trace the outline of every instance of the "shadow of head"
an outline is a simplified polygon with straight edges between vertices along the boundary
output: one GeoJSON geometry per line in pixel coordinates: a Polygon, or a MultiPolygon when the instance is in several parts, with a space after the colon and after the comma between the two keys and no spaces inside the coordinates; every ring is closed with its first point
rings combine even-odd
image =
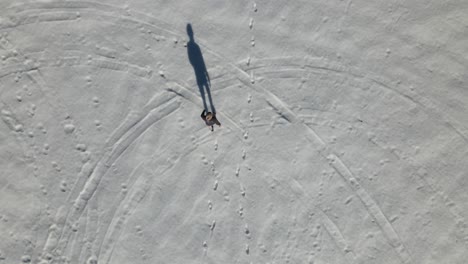
{"type": "Polygon", "coordinates": [[[193,31],[192,27],[190,23],[188,23],[186,27],[187,33],[190,39],[190,41],[193,41],[194,37],[193,35],[193,31]]]}

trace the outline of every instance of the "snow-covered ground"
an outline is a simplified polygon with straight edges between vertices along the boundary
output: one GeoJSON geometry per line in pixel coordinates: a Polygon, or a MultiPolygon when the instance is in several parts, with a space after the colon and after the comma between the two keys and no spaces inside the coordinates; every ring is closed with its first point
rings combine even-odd
{"type": "Polygon", "coordinates": [[[0,11],[0,264],[21,263],[118,263],[415,263],[465,263],[468,258],[468,87],[468,4],[467,0],[429,1],[300,0],[250,1],[189,0],[79,1],[27,1],[1,0],[0,11]],[[204,104],[215,106],[218,120],[223,124],[212,132],[200,117],[204,104]]]}

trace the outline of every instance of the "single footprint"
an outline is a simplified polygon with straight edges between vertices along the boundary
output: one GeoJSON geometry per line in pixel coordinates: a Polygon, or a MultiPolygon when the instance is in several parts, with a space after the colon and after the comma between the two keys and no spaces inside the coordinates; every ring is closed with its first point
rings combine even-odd
{"type": "Polygon", "coordinates": [[[72,124],[65,124],[64,126],[64,130],[66,134],[70,134],[74,132],[75,128],[76,127],[72,124]]]}

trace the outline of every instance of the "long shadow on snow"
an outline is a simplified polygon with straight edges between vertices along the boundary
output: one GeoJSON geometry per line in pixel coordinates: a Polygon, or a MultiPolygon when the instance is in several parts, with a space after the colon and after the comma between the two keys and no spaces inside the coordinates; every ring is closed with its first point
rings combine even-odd
{"type": "Polygon", "coordinates": [[[208,74],[200,47],[195,41],[192,27],[189,22],[187,25],[187,33],[189,37],[189,42],[187,43],[187,47],[188,57],[191,64],[194,70],[198,87],[204,104],[204,109],[208,112],[209,110],[207,105],[205,93],[207,94],[211,109],[211,113],[216,113],[215,107],[212,100],[210,89],[211,86],[209,74],[208,74]]]}

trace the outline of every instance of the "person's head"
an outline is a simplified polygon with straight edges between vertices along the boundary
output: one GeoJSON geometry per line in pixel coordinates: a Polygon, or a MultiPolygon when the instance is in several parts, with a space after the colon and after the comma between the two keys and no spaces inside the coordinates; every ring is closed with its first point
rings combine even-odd
{"type": "Polygon", "coordinates": [[[206,116],[206,120],[210,121],[213,117],[213,114],[210,112],[208,112],[206,116]]]}

